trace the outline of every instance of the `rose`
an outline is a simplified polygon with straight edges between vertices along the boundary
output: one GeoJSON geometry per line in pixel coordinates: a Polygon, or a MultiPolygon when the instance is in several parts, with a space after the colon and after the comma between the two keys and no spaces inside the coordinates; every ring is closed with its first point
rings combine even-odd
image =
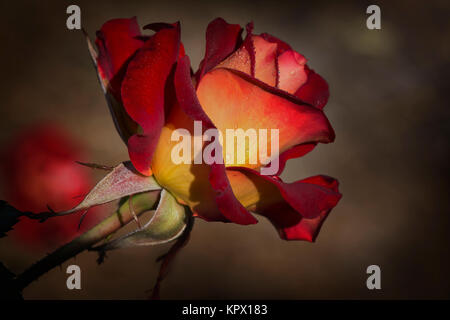
{"type": "MultiPolygon", "coordinates": [[[[40,124],[23,130],[13,138],[10,145],[3,151],[2,168],[2,178],[6,199],[19,210],[37,212],[46,211],[48,206],[57,211],[69,209],[79,202],[83,196],[89,192],[93,180],[89,170],[74,162],[83,159],[83,149],[64,129],[48,124],[40,124]]],[[[73,215],[52,218],[43,223],[23,217],[19,223],[14,226],[14,236],[30,249],[47,249],[66,242],[99,220],[101,213],[98,208],[93,208],[86,217],[79,231],[78,227],[80,215],[73,215]]]]}
{"type": "Polygon", "coordinates": [[[135,168],[144,175],[151,175],[182,204],[189,205],[194,215],[209,221],[234,222],[240,224],[250,224],[258,222],[250,212],[266,216],[276,228],[283,239],[291,240],[298,239],[313,241],[327,215],[340,199],[337,180],[324,176],[316,176],[286,184],[278,177],[288,159],[301,156],[312,150],[317,143],[328,143],[334,141],[334,132],[322,110],[328,99],[328,84],[306,64],[306,59],[284,42],[268,34],[252,35],[252,24],[248,25],[245,40],[241,36],[241,26],[229,24],[220,18],[209,23],[206,35],[206,53],[198,71],[192,76],[189,60],[180,41],[180,24],[156,23],[143,28],[156,31],[153,36],[142,36],[135,18],[110,20],[98,31],[96,43],[100,53],[97,59],[99,74],[119,133],[127,144],[130,158],[135,168]],[[261,176],[258,171],[263,163],[237,165],[224,154],[217,154],[226,164],[174,164],[171,160],[171,151],[175,143],[171,138],[173,131],[181,128],[193,133],[193,121],[202,121],[203,129],[216,128],[223,132],[227,129],[268,128],[279,128],[280,170],[276,176],[261,176]]]}

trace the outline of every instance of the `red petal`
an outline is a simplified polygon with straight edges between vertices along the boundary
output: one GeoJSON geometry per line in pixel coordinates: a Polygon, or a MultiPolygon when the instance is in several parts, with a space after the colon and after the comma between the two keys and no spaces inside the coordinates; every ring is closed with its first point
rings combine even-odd
{"type": "Polygon", "coordinates": [[[205,56],[200,65],[197,75],[197,81],[199,81],[204,74],[213,68],[235,50],[239,46],[242,41],[241,37],[242,29],[238,24],[228,24],[223,18],[217,18],[208,25],[206,33],[206,49],[205,56]]]}
{"type": "Polygon", "coordinates": [[[232,222],[244,225],[254,224],[258,222],[236,198],[231,187],[230,183],[226,174],[225,166],[222,164],[215,164],[217,163],[211,165],[211,170],[209,178],[212,187],[216,193],[215,200],[220,212],[232,222]]]}
{"type": "Polygon", "coordinates": [[[281,175],[285,167],[286,163],[289,159],[298,158],[303,156],[313,150],[316,145],[316,143],[306,143],[304,144],[300,144],[293,147],[280,154],[279,159],[279,169],[277,173],[274,175],[281,175]]]}
{"type": "Polygon", "coordinates": [[[253,36],[252,39],[255,52],[255,78],[256,78],[272,86],[276,86],[277,82],[277,45],[269,42],[265,40],[259,36],[253,36]]]}
{"type": "MultiPolygon", "coordinates": [[[[152,23],[148,24],[143,27],[144,30],[151,30],[157,32],[162,30],[165,29],[177,28],[178,22],[172,23],[158,22],[160,23],[152,23]]],[[[185,56],[185,50],[183,45],[180,41],[179,56],[179,58],[181,58],[185,56]]]]}
{"type": "Polygon", "coordinates": [[[307,67],[305,67],[308,77],[306,83],[298,89],[295,95],[302,100],[316,107],[316,108],[323,109],[327,102],[329,97],[329,90],[327,82],[319,75],[312,70],[307,67]]]}
{"type": "Polygon", "coordinates": [[[157,32],[158,32],[164,29],[170,29],[176,27],[177,23],[172,23],[158,22],[156,23],[152,23],[148,24],[143,27],[144,30],[151,30],[157,32]]]}
{"type": "Polygon", "coordinates": [[[190,72],[190,60],[187,55],[178,61],[174,79],[177,98],[181,108],[192,120],[202,121],[203,126],[207,128],[214,128],[214,125],[210,119],[206,114],[202,108],[197,98],[197,95],[191,79],[190,72]]]}
{"type": "Polygon", "coordinates": [[[322,185],[316,184],[310,181],[301,180],[293,183],[288,183],[276,182],[284,199],[297,211],[305,218],[310,219],[318,217],[321,213],[334,207],[342,196],[339,193],[322,185]]]}
{"type": "Polygon", "coordinates": [[[288,44],[277,38],[266,33],[264,33],[258,36],[252,35],[252,30],[253,24],[248,24],[247,36],[241,48],[240,48],[223,62],[220,66],[240,71],[249,75],[270,85],[274,86],[274,77],[275,83],[280,89],[296,96],[303,101],[321,109],[325,106],[329,97],[328,85],[324,79],[306,66],[306,59],[300,54],[294,51],[288,44]],[[271,44],[277,44],[276,57],[275,59],[269,49],[271,44]],[[255,43],[254,39],[262,39],[259,44],[255,43]],[[275,77],[270,75],[275,71],[275,77]]]}
{"type": "Polygon", "coordinates": [[[128,63],[134,54],[143,44],[145,39],[141,34],[135,17],[128,19],[116,19],[106,22],[97,33],[96,43],[99,53],[97,54],[91,46],[88,39],[88,47],[99,77],[100,82],[112,116],[116,128],[123,141],[127,143],[130,136],[137,132],[138,126],[128,115],[123,107],[120,89],[126,69],[128,63]]]}
{"type": "Polygon", "coordinates": [[[260,36],[251,35],[251,23],[248,27],[247,36],[242,46],[219,65],[220,67],[232,69],[243,72],[271,86],[276,86],[278,80],[277,63],[277,44],[267,41],[260,36]]]}
{"type": "MultiPolygon", "coordinates": [[[[331,208],[323,211],[316,218],[310,219],[301,219],[299,223],[295,225],[281,229],[280,232],[281,237],[287,240],[294,240],[299,239],[314,242],[318,234],[323,223],[327,217],[331,210],[331,208]]],[[[332,190],[338,193],[338,181],[330,177],[321,175],[308,178],[302,180],[302,182],[315,184],[332,190]]]]}
{"type": "Polygon", "coordinates": [[[114,19],[105,23],[97,33],[96,43],[99,53],[97,61],[99,69],[100,75],[110,82],[111,89],[115,98],[120,102],[120,90],[121,84],[127,63],[136,51],[143,46],[144,41],[141,37],[141,33],[135,16],[129,19],[114,19]]]}
{"type": "Polygon", "coordinates": [[[122,96],[124,107],[133,120],[140,124],[144,131],[143,135],[135,135],[129,139],[129,146],[128,144],[130,158],[137,170],[144,174],[149,174],[151,159],[162,128],[164,124],[166,81],[179,54],[180,40],[180,33],[179,24],[175,28],[169,29],[163,29],[150,38],[138,52],[129,64],[122,86],[122,96]]]}
{"type": "Polygon", "coordinates": [[[316,176],[290,183],[284,183],[278,178],[273,178],[261,175],[257,172],[253,170],[244,168],[235,168],[227,171],[231,184],[239,199],[243,200],[244,204],[252,211],[267,217],[277,229],[283,239],[292,240],[302,240],[313,241],[317,234],[321,225],[332,208],[335,207],[341,196],[338,190],[338,183],[335,179],[324,176],[316,176]],[[246,196],[243,188],[251,189],[252,188],[257,190],[259,194],[258,198],[246,196]],[[250,199],[257,203],[245,203],[250,199]]]}
{"type": "Polygon", "coordinates": [[[317,218],[311,219],[307,219],[303,218],[296,224],[290,227],[278,228],[279,232],[281,238],[287,240],[303,240],[311,242],[314,242],[319,232],[321,227],[331,210],[322,212],[317,218]]]}
{"type": "MultiPolygon", "coordinates": [[[[298,144],[320,142],[327,143],[334,140],[334,131],[323,112],[311,106],[304,104],[295,97],[275,87],[270,86],[242,72],[220,68],[216,68],[203,77],[197,89],[198,98],[205,112],[221,132],[226,132],[226,129],[233,129],[240,128],[246,130],[251,128],[256,130],[263,129],[279,129],[279,150],[280,154],[298,144]]],[[[250,164],[248,160],[252,154],[248,153],[245,166],[256,168],[262,165],[260,158],[256,164],[250,164]]],[[[237,165],[235,159],[227,159],[227,165],[237,165]]],[[[224,141],[224,149],[226,150],[227,141],[224,141]]]]}
{"type": "MultiPolygon", "coordinates": [[[[250,224],[257,223],[257,221],[241,204],[234,195],[227,177],[224,164],[215,163],[210,166],[209,179],[212,188],[214,192],[215,202],[222,215],[232,222],[245,225],[250,224]]],[[[178,62],[177,68],[175,74],[175,86],[177,96],[180,106],[187,115],[193,120],[201,121],[206,128],[211,128],[215,126],[203,110],[197,98],[195,90],[190,75],[190,64],[189,57],[186,56],[178,62]]],[[[203,214],[199,211],[199,215],[203,214]]]]}
{"type": "Polygon", "coordinates": [[[277,43],[279,52],[279,54],[281,54],[286,51],[288,50],[292,50],[291,46],[285,42],[271,35],[266,33],[262,33],[260,36],[265,39],[265,40],[273,43],[277,43]]]}
{"type": "Polygon", "coordinates": [[[289,50],[278,56],[278,62],[279,78],[278,87],[283,90],[288,92],[291,94],[295,94],[299,87],[304,84],[307,80],[307,74],[305,70],[306,63],[306,59],[300,54],[292,50],[289,50]]]}

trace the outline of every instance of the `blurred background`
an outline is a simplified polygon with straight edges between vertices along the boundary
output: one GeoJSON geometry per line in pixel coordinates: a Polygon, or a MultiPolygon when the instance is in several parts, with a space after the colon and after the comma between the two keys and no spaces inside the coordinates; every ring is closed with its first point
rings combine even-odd
{"type": "MultiPolygon", "coordinates": [[[[282,178],[290,181],[318,174],[327,174],[340,180],[343,198],[325,223],[315,243],[282,241],[269,223],[261,217],[258,225],[244,226],[196,221],[190,243],[178,255],[161,289],[161,297],[167,299],[195,298],[312,299],[387,299],[450,298],[450,241],[449,163],[450,112],[448,102],[448,78],[450,50],[450,6],[448,1],[333,2],[329,1],[183,1],[20,1],[0,3],[0,54],[1,80],[0,147],[4,151],[15,135],[34,123],[51,122],[63,127],[85,150],[87,161],[109,165],[128,159],[127,150],[116,132],[93,68],[81,32],[66,29],[66,7],[71,4],[80,5],[82,25],[93,37],[104,22],[112,18],[137,16],[141,26],[153,22],[181,20],[182,39],[195,69],[203,56],[207,23],[218,16],[242,25],[253,19],[256,33],[268,32],[286,41],[309,60],[309,65],[328,81],[331,95],[325,111],[336,132],[336,143],[318,147],[305,157],[289,161],[282,178]],[[381,6],[381,30],[368,30],[366,8],[370,3],[381,6]],[[366,268],[373,263],[381,267],[381,290],[368,290],[366,268]]],[[[25,289],[23,297],[31,299],[145,299],[156,278],[159,266],[154,260],[169,249],[169,245],[136,248],[111,252],[103,265],[97,266],[95,253],[86,252],[53,270],[25,289]],[[80,265],[82,272],[82,290],[69,291],[66,287],[66,267],[70,264],[80,265]]],[[[39,250],[29,251],[12,237],[0,239],[0,260],[16,274],[46,253],[39,250]]],[[[9,185],[3,184],[0,198],[5,199],[9,185]]]]}

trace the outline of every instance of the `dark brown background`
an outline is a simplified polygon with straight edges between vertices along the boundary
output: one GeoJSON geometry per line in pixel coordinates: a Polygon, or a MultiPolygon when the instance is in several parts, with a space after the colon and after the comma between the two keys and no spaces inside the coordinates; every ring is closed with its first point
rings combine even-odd
{"type": "MultiPolygon", "coordinates": [[[[127,151],[114,128],[80,32],[66,30],[66,7],[73,2],[81,7],[83,25],[92,35],[109,18],[137,16],[141,25],[152,22],[181,20],[182,39],[195,68],[204,54],[204,31],[209,21],[218,16],[242,25],[251,20],[255,22],[256,32],[269,32],[283,39],[308,58],[310,66],[324,76],[330,84],[331,96],[326,112],[337,133],[336,143],[322,146],[304,158],[290,161],[283,176],[288,181],[316,174],[327,174],[340,179],[343,198],[326,222],[316,243],[281,241],[267,220],[251,227],[196,221],[190,244],[180,253],[162,289],[162,298],[450,298],[448,169],[448,136],[449,132],[448,73],[450,50],[449,6],[447,1],[393,1],[380,3],[382,14],[382,30],[371,31],[365,27],[367,2],[342,3],[307,1],[280,2],[232,1],[170,1],[7,1],[0,5],[0,94],[1,100],[0,147],[22,128],[36,121],[51,120],[62,124],[88,146],[93,162],[111,164],[127,159],[127,151]],[[382,291],[370,291],[365,287],[367,265],[379,264],[382,271],[382,291]]],[[[158,266],[154,261],[168,246],[131,249],[113,252],[102,266],[97,266],[94,253],[84,253],[69,262],[82,267],[82,291],[68,291],[65,285],[65,266],[55,269],[25,290],[25,298],[126,298],[146,298],[157,274],[158,266]]],[[[20,272],[41,254],[28,252],[9,239],[0,239],[0,259],[15,272],[20,272]]]]}

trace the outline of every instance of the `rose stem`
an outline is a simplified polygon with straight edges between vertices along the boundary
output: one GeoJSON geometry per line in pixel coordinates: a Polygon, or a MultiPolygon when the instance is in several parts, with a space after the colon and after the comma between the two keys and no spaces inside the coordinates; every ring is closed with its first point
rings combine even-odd
{"type": "MultiPolygon", "coordinates": [[[[35,280],[55,267],[61,264],[85,250],[88,249],[98,242],[115,232],[134,219],[134,217],[128,206],[127,201],[126,203],[110,216],[83,234],[66,244],[57,249],[53,252],[40,260],[15,278],[15,284],[17,289],[21,291],[35,280]]],[[[137,215],[140,215],[147,211],[152,209],[158,198],[159,193],[157,192],[133,195],[133,206],[137,215]]]]}

